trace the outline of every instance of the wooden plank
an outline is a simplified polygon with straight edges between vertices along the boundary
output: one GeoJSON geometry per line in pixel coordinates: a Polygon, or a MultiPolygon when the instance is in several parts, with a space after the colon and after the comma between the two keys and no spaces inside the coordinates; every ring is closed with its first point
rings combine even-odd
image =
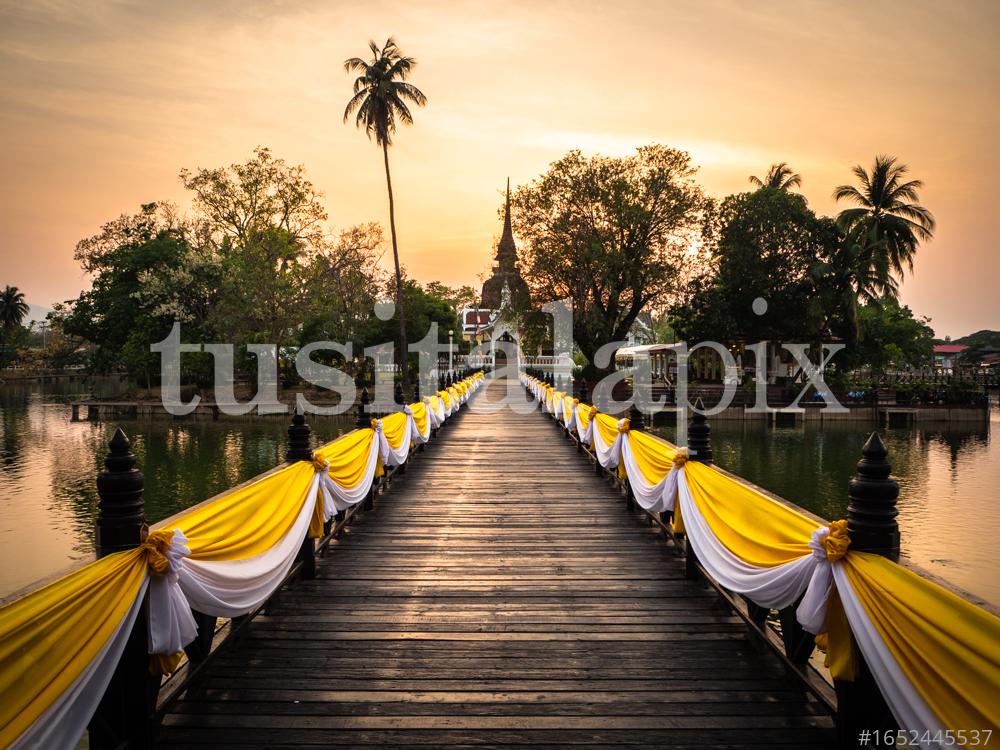
{"type": "MultiPolygon", "coordinates": [[[[454,419],[360,519],[318,559],[318,576],[282,592],[238,641],[226,647],[165,717],[158,744],[170,748],[329,747],[569,748],[574,747],[829,747],[833,741],[832,718],[771,653],[759,653],[746,641],[744,625],[714,593],[685,577],[683,565],[656,531],[626,509],[620,492],[594,473],[553,422],[534,414],[483,415],[467,410],[454,419]]],[[[506,387],[494,382],[476,397],[495,399],[506,387]]]]}

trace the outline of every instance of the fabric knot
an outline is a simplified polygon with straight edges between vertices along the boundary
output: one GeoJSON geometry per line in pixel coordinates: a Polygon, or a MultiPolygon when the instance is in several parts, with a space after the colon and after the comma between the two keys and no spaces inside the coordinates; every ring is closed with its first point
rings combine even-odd
{"type": "Polygon", "coordinates": [[[850,545],[850,538],[848,534],[847,521],[846,519],[831,522],[829,529],[829,533],[821,540],[826,552],[826,559],[831,562],[839,560],[846,554],[850,545]]]}
{"type": "Polygon", "coordinates": [[[596,406],[591,406],[588,412],[588,420],[592,421],[596,417],[598,410],[596,406]]]}
{"type": "Polygon", "coordinates": [[[312,463],[316,471],[321,472],[330,470],[330,462],[315,452],[312,455],[312,463]]]}
{"type": "Polygon", "coordinates": [[[840,559],[847,553],[850,543],[846,520],[832,521],[829,526],[821,526],[813,532],[809,543],[813,556],[818,559],[830,562],[834,562],[840,559]]]}
{"type": "Polygon", "coordinates": [[[689,454],[686,447],[681,447],[677,449],[672,461],[674,468],[679,469],[685,465],[689,459],[689,454]]]}
{"type": "Polygon", "coordinates": [[[166,553],[170,548],[174,534],[172,530],[161,529],[151,532],[141,544],[141,548],[146,551],[148,568],[153,575],[162,576],[168,572],[170,567],[170,561],[166,553]]]}
{"type": "Polygon", "coordinates": [[[372,418],[370,422],[370,428],[377,432],[380,431],[380,427],[381,427],[379,419],[372,418]]]}
{"type": "Polygon", "coordinates": [[[619,421],[618,426],[618,432],[623,434],[629,432],[630,428],[630,421],[628,418],[624,418],[619,421]]]}

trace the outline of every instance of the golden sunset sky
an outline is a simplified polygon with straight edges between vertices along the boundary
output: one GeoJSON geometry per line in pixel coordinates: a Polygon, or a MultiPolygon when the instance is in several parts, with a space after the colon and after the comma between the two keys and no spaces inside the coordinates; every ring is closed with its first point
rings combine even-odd
{"type": "Polygon", "coordinates": [[[74,244],[109,219],[158,198],[188,203],[177,171],[244,161],[259,144],[291,163],[304,163],[313,182],[323,191],[333,227],[388,218],[380,151],[341,120],[352,79],[341,69],[344,58],[365,53],[367,40],[393,36],[419,63],[412,80],[430,99],[391,151],[401,257],[417,280],[479,285],[500,228],[496,212],[507,175],[515,185],[528,181],[570,148],[620,155],[653,141],[687,149],[700,167],[699,179],[711,195],[750,189],[746,178],[783,159],[804,176],[803,192],[817,212],[833,213],[832,188],[851,179],[850,167],[883,152],[897,155],[927,185],[920,196],[939,221],[937,238],[918,253],[915,274],[903,283],[902,301],[932,320],[937,334],[958,336],[1000,324],[996,217],[1000,96],[1000,2],[901,2],[482,2],[88,2],[0,2],[0,144],[4,157],[0,205],[0,283],[21,286],[30,302],[44,306],[76,296],[89,283],[72,258],[74,244]]]}

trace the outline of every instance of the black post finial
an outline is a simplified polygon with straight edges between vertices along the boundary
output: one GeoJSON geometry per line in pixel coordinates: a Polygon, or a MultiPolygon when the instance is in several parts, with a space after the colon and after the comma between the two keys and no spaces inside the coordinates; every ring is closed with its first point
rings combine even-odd
{"type": "Polygon", "coordinates": [[[857,465],[857,474],[849,483],[848,529],[851,542],[851,549],[879,554],[895,560],[899,557],[900,535],[897,520],[898,511],[896,506],[899,493],[899,484],[890,477],[891,466],[887,459],[888,451],[878,432],[873,432],[862,449],[862,458],[857,465]]]}
{"type": "Polygon", "coordinates": [[[395,387],[394,394],[394,402],[399,405],[403,405],[405,398],[403,390],[402,382],[397,382],[395,387]]]}
{"type": "Polygon", "coordinates": [[[695,403],[688,429],[688,448],[691,460],[695,460],[707,464],[711,464],[713,459],[710,437],[710,426],[703,412],[704,406],[700,396],[695,403]]]}
{"type": "Polygon", "coordinates": [[[421,400],[420,389],[420,381],[418,377],[415,382],[413,396],[413,402],[418,404],[421,400]]]}
{"type": "Polygon", "coordinates": [[[370,419],[368,412],[368,407],[370,403],[370,397],[367,388],[363,387],[361,392],[358,410],[357,425],[360,427],[368,426],[370,419]]]}
{"type": "Polygon", "coordinates": [[[588,400],[588,395],[589,397],[587,386],[585,381],[581,381],[580,394],[579,398],[581,402],[586,403],[588,400]]]}
{"type": "Polygon", "coordinates": [[[633,404],[630,406],[629,415],[630,430],[641,430],[645,429],[642,413],[633,399],[633,404]]]}
{"type": "Polygon", "coordinates": [[[288,428],[288,447],[285,458],[289,462],[312,459],[312,451],[310,442],[311,428],[306,422],[305,416],[297,406],[296,411],[288,428]]]}
{"type": "Polygon", "coordinates": [[[144,488],[144,478],[141,472],[135,468],[136,459],[131,450],[131,444],[123,430],[118,427],[109,443],[109,452],[104,461],[105,469],[97,476],[97,488],[99,497],[97,527],[97,555],[102,557],[114,552],[139,546],[142,542],[142,529],[145,523],[143,494],[144,488]]]}

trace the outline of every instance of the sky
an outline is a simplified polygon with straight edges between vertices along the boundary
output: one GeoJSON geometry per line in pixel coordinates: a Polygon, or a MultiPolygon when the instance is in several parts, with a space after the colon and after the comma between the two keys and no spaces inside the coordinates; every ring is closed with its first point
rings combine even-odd
{"type": "Polygon", "coordinates": [[[945,337],[1000,326],[994,184],[1000,165],[995,142],[1000,126],[1000,4],[989,2],[808,2],[540,2],[236,2],[204,0],[163,3],[0,0],[0,285],[15,284],[38,306],[73,298],[90,283],[72,258],[76,241],[97,232],[102,223],[154,199],[189,204],[178,171],[245,161],[258,144],[290,163],[302,163],[324,197],[333,229],[374,220],[389,224],[381,152],[341,116],[352,84],[341,63],[390,35],[419,62],[411,79],[428,96],[428,107],[415,111],[415,126],[399,131],[391,155],[401,260],[419,281],[480,286],[501,227],[497,214],[507,176],[515,186],[530,181],[571,148],[622,156],[651,141],[688,150],[707,193],[719,197],[749,188],[746,178],[784,160],[803,176],[802,192],[819,213],[835,213],[832,188],[851,179],[850,168],[881,153],[896,155],[925,185],[920,197],[939,222],[936,236],[917,255],[915,270],[902,284],[902,300],[945,337]]]}

